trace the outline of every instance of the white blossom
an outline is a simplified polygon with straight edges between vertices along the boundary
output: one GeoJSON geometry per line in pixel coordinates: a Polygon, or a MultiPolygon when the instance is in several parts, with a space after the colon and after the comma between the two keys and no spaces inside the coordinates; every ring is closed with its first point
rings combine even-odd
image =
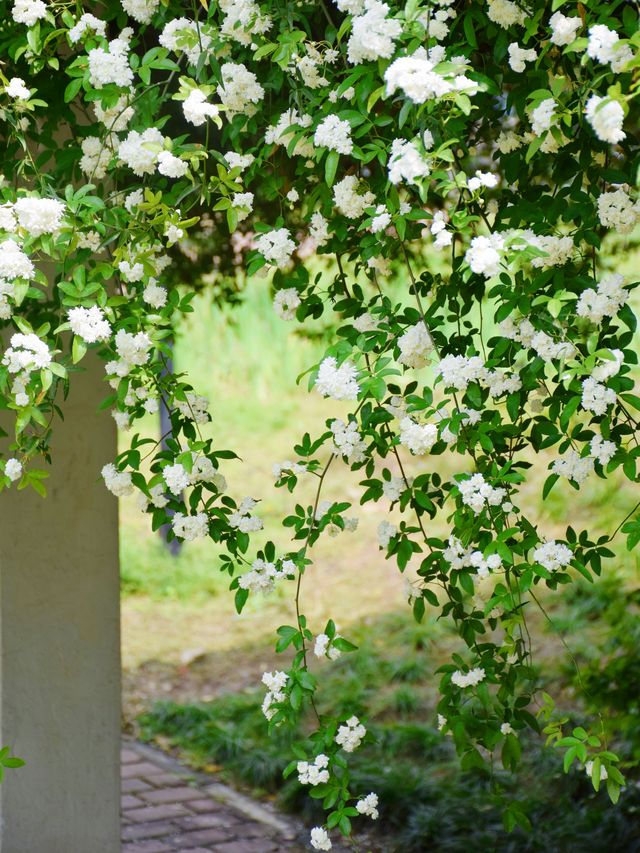
{"type": "Polygon", "coordinates": [[[520,47],[517,42],[513,42],[508,46],[509,64],[512,70],[518,73],[525,71],[526,63],[535,61],[538,55],[536,49],[525,49],[520,47]]]}
{"type": "Polygon", "coordinates": [[[585,106],[585,114],[597,137],[602,141],[615,144],[626,138],[626,134],[622,129],[624,118],[624,112],[620,102],[611,98],[603,98],[593,93],[585,106]]]}
{"type": "Polygon", "coordinates": [[[279,317],[286,321],[291,321],[295,319],[296,311],[301,303],[301,300],[296,288],[286,288],[276,292],[274,299],[274,309],[279,317]]]}
{"type": "Polygon", "coordinates": [[[315,385],[316,389],[323,397],[330,397],[336,400],[356,400],[360,389],[357,379],[357,369],[352,362],[346,361],[339,366],[334,356],[328,356],[320,364],[315,385]]]}
{"type": "Polygon", "coordinates": [[[332,843],[326,830],[321,827],[315,827],[311,829],[310,840],[311,845],[315,850],[327,851],[332,849],[332,843]]]}
{"type": "Polygon", "coordinates": [[[68,317],[71,329],[74,334],[82,338],[85,342],[90,344],[99,341],[107,340],[111,334],[111,328],[109,322],[107,321],[101,308],[96,305],[89,308],[77,307],[73,308],[68,311],[68,317]]]}
{"type": "Polygon", "coordinates": [[[160,0],[121,0],[123,9],[133,18],[138,22],[144,24],[149,24],[157,9],[160,4],[160,0]]]}
{"type": "Polygon", "coordinates": [[[389,58],[393,55],[395,41],[399,36],[402,30],[402,22],[387,17],[390,10],[387,4],[378,0],[364,0],[364,12],[353,19],[351,33],[347,47],[347,60],[353,64],[359,64],[365,61],[374,61],[380,58],[389,58]]]}
{"type": "Polygon", "coordinates": [[[22,23],[32,27],[38,20],[42,19],[46,16],[47,10],[46,4],[41,0],[14,0],[13,6],[11,12],[13,20],[18,23],[22,23]]]}
{"type": "Polygon", "coordinates": [[[388,164],[388,174],[390,182],[396,185],[402,181],[410,184],[416,183],[418,179],[430,175],[430,164],[421,154],[415,142],[399,139],[395,139],[392,143],[388,164]]]}
{"type": "MultiPolygon", "coordinates": [[[[193,89],[182,103],[185,119],[194,125],[199,126],[203,125],[208,117],[215,118],[219,115],[219,111],[218,107],[208,102],[206,94],[201,89],[193,89]]],[[[226,156],[227,160],[232,168],[233,167],[228,157],[233,153],[229,152],[226,156]]]]}
{"type": "Polygon", "coordinates": [[[552,539],[539,546],[534,550],[533,559],[539,564],[549,571],[554,572],[569,565],[574,556],[570,548],[563,543],[559,543],[552,539]]]}
{"type": "Polygon", "coordinates": [[[344,725],[339,726],[338,731],[335,737],[335,742],[342,747],[344,751],[350,753],[354,751],[358,748],[366,734],[366,727],[362,725],[357,717],[353,716],[348,719],[344,725]]]}
{"type": "Polygon", "coordinates": [[[56,199],[29,197],[24,197],[17,200],[14,205],[14,210],[17,217],[19,226],[25,230],[31,237],[37,237],[44,234],[53,233],[60,229],[66,205],[56,199]]]}
{"type": "Polygon", "coordinates": [[[631,233],[640,221],[640,201],[634,202],[624,189],[619,189],[601,193],[598,197],[597,204],[599,221],[604,227],[615,229],[618,233],[625,234],[631,233]]]}
{"type": "Polygon", "coordinates": [[[194,515],[185,515],[182,513],[175,513],[171,523],[174,534],[178,537],[188,541],[193,541],[199,539],[206,538],[208,534],[208,518],[206,513],[202,512],[194,515]]]}
{"type": "Polygon", "coordinates": [[[551,42],[556,45],[561,46],[567,45],[576,40],[577,32],[582,26],[582,19],[577,16],[566,16],[558,10],[551,17],[549,23],[552,30],[551,42]]]}
{"type": "Polygon", "coordinates": [[[353,150],[353,142],[351,138],[351,124],[346,120],[341,119],[336,115],[330,114],[320,122],[315,131],[313,140],[316,147],[324,147],[336,151],[341,154],[351,154],[353,150]]]}
{"type": "Polygon", "coordinates": [[[423,455],[429,452],[438,439],[438,428],[433,424],[420,425],[409,417],[404,417],[400,423],[400,443],[404,446],[408,448],[413,455],[423,455]]]}
{"type": "Polygon", "coordinates": [[[378,807],[378,795],[372,792],[363,798],[358,800],[356,803],[356,810],[362,815],[370,817],[372,820],[376,820],[379,816],[378,807]]]}
{"type": "Polygon", "coordinates": [[[109,463],[103,467],[101,473],[106,487],[115,497],[123,497],[132,494],[134,490],[130,472],[119,472],[113,463],[109,463]]]}
{"type": "Polygon", "coordinates": [[[280,228],[261,234],[256,241],[256,248],[263,256],[267,262],[271,263],[280,268],[286,267],[291,260],[291,256],[295,249],[295,244],[291,237],[289,230],[285,228],[280,228]]]}
{"type": "Polygon", "coordinates": [[[370,191],[360,192],[361,185],[356,175],[348,175],[339,182],[334,185],[333,192],[334,204],[343,215],[350,219],[355,219],[359,218],[363,215],[366,208],[370,206],[375,200],[375,196],[370,191]]]}
{"type": "Polygon", "coordinates": [[[475,686],[483,681],[486,675],[484,668],[478,667],[480,668],[474,668],[465,673],[459,670],[455,671],[451,676],[452,683],[461,688],[465,688],[471,686],[475,686]]]}

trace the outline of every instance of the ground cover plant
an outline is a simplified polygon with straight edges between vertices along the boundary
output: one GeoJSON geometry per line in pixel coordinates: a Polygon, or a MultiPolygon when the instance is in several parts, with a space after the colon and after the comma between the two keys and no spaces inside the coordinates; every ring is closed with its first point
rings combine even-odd
{"type": "MultiPolygon", "coordinates": [[[[484,771],[496,760],[515,772],[527,733],[543,730],[567,772],[575,765],[616,803],[625,780],[600,720],[574,727],[557,714],[549,694],[540,719],[534,713],[540,685],[529,626],[529,611],[543,608],[541,592],[600,575],[615,555],[611,545],[621,537],[632,551],[640,540],[639,505],[629,502],[605,532],[582,528],[571,517],[555,532],[526,508],[527,491],[542,478],[542,499],[550,499],[562,481],[580,491],[603,477],[637,482],[636,315],[630,298],[634,285],[600,252],[607,234],[614,233],[623,251],[636,225],[638,14],[633,4],[494,0],[483,2],[349,0],[332,3],[126,0],[89,11],[80,3],[17,0],[3,3],[0,49],[10,75],[2,74],[4,158],[18,165],[1,191],[0,318],[10,329],[0,368],[0,394],[16,425],[0,484],[45,492],[49,441],[67,388],[91,347],[105,359],[109,389],[105,404],[131,442],[102,472],[105,484],[118,498],[137,493],[154,529],[168,524],[174,537],[187,541],[214,539],[238,609],[277,586],[291,590],[295,618],[277,628],[276,647],[287,663],[265,674],[263,711],[275,736],[310,713],[315,722],[285,768],[326,810],[309,839],[315,850],[330,850],[334,831],[349,835],[353,820],[378,819],[381,798],[351,779],[350,758],[371,740],[365,710],[347,714],[339,696],[324,696],[315,659],[358,653],[332,620],[312,625],[301,607],[318,543],[331,536],[342,550],[359,523],[352,504],[380,503],[393,511],[377,528],[378,545],[403,573],[414,558],[419,564],[407,597],[418,622],[430,611],[453,624],[464,646],[438,667],[437,727],[453,742],[463,772],[484,771]],[[194,293],[174,285],[183,258],[192,259],[199,287],[210,279],[218,301],[238,299],[235,270],[271,275],[275,310],[283,321],[315,322],[329,316],[338,329],[304,374],[311,393],[335,402],[334,414],[299,437],[288,459],[276,462],[276,485],[293,496],[276,543],[261,536],[260,495],[233,495],[229,487],[235,455],[223,422],[205,439],[210,406],[189,378],[166,369],[176,316],[192,312],[194,293]],[[359,501],[327,496],[332,473],[344,464],[360,477],[359,501]],[[164,402],[170,422],[161,442],[135,429],[164,402]],[[208,273],[197,265],[208,237],[219,249],[208,273]],[[309,501],[295,503],[309,481],[316,485],[309,501]]],[[[530,822],[514,799],[503,814],[506,828],[527,827],[530,822]]]]}

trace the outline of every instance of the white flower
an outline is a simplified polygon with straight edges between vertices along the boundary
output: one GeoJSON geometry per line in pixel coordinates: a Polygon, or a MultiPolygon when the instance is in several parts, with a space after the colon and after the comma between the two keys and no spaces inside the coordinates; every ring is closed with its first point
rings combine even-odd
{"type": "Polygon", "coordinates": [[[296,288],[288,288],[277,291],[274,297],[274,309],[280,318],[287,321],[291,321],[295,319],[296,310],[301,303],[299,295],[296,288]]]}
{"type": "Polygon", "coordinates": [[[77,43],[88,29],[103,37],[106,37],[106,22],[89,13],[83,13],[74,26],[70,29],[68,34],[69,40],[73,43],[77,43]]]}
{"type": "Polygon", "coordinates": [[[433,343],[430,335],[423,321],[420,321],[414,325],[410,327],[402,334],[398,340],[398,346],[400,350],[400,355],[398,359],[401,363],[411,368],[418,369],[427,365],[430,356],[433,351],[433,343]]]}
{"type": "Polygon", "coordinates": [[[551,128],[555,115],[556,101],[552,98],[547,98],[538,104],[531,112],[531,116],[532,131],[536,136],[540,136],[551,128]]]}
{"type": "Polygon", "coordinates": [[[322,361],[319,368],[315,386],[319,393],[325,397],[330,397],[336,400],[356,400],[360,389],[357,379],[357,369],[352,362],[346,361],[338,367],[335,357],[329,356],[322,361]]]}
{"type": "Polygon", "coordinates": [[[615,144],[626,138],[626,134],[622,129],[624,118],[624,112],[620,102],[611,98],[602,98],[598,95],[592,94],[585,108],[585,114],[597,137],[602,141],[615,144]]]}
{"type": "Polygon", "coordinates": [[[259,6],[252,0],[220,0],[219,5],[225,16],[220,31],[222,35],[244,45],[251,45],[252,35],[264,33],[270,29],[272,24],[271,19],[263,13],[259,6]]]}
{"type": "Polygon", "coordinates": [[[291,260],[291,256],[295,249],[295,244],[291,237],[289,230],[285,228],[280,228],[272,231],[261,234],[256,241],[256,248],[262,254],[266,261],[282,268],[286,267],[291,260]]]}
{"type": "Polygon", "coordinates": [[[166,305],[168,295],[166,288],[158,285],[154,279],[150,279],[143,291],[143,300],[153,308],[160,309],[166,305]]]}
{"type": "Polygon", "coordinates": [[[21,100],[27,100],[30,95],[30,91],[26,86],[22,78],[12,77],[5,89],[6,93],[9,97],[21,100]]]}
{"type": "Polygon", "coordinates": [[[223,154],[228,164],[230,169],[238,168],[243,171],[253,163],[255,159],[253,155],[249,154],[244,155],[230,151],[223,154]]]}
{"type": "Polygon", "coordinates": [[[603,226],[614,229],[620,233],[625,234],[631,233],[640,220],[640,202],[634,202],[623,188],[619,188],[613,191],[604,192],[599,195],[597,201],[599,221],[603,226]]]}
{"type": "Polygon", "coordinates": [[[375,200],[375,196],[369,191],[360,193],[361,185],[356,175],[348,175],[335,185],[333,189],[333,195],[334,203],[340,213],[350,219],[356,219],[361,217],[367,207],[371,206],[375,200]]]}
{"type": "Polygon", "coordinates": [[[109,463],[103,467],[101,474],[108,490],[116,497],[123,497],[132,494],[134,488],[131,478],[131,474],[127,472],[119,472],[113,463],[109,463]]]}
{"type": "Polygon", "coordinates": [[[189,167],[187,162],[175,156],[168,151],[164,150],[158,154],[158,171],[159,173],[172,178],[179,178],[184,176],[187,172],[189,167]]]}
{"type": "Polygon", "coordinates": [[[482,474],[474,474],[463,480],[456,482],[463,504],[469,506],[476,515],[489,506],[500,506],[505,501],[506,495],[506,490],[501,487],[493,487],[487,483],[482,474]]]}
{"type": "Polygon", "coordinates": [[[2,363],[7,366],[9,373],[19,373],[23,371],[30,372],[48,367],[52,359],[48,345],[34,334],[15,333],[11,336],[10,345],[6,350],[2,359],[2,363]]]}
{"type": "Polygon", "coordinates": [[[573,42],[576,38],[577,32],[582,26],[582,19],[579,17],[569,17],[558,11],[551,16],[549,23],[552,30],[551,42],[556,45],[561,46],[567,45],[573,42]]]}
{"type": "Polygon", "coordinates": [[[174,495],[180,495],[190,484],[190,476],[182,464],[176,463],[167,466],[162,470],[163,477],[168,488],[174,495]]]}
{"type": "Polygon", "coordinates": [[[402,32],[402,25],[400,21],[386,18],[389,11],[389,6],[379,0],[364,0],[364,13],[357,16],[352,20],[352,30],[347,47],[347,57],[349,62],[353,64],[359,64],[365,61],[374,61],[380,58],[389,58],[393,55],[395,41],[402,32]]]}
{"type": "Polygon", "coordinates": [[[450,354],[441,359],[435,369],[436,375],[442,376],[444,387],[452,387],[459,391],[466,391],[469,383],[478,381],[483,377],[485,368],[481,358],[477,356],[467,358],[463,356],[450,354]]]}
{"type": "Polygon", "coordinates": [[[515,735],[515,732],[513,728],[510,723],[506,722],[501,724],[500,731],[502,735],[506,735],[511,734],[515,735]]]}
{"type": "Polygon", "coordinates": [[[329,781],[330,775],[327,769],[329,761],[328,757],[321,753],[315,759],[313,763],[300,760],[297,764],[298,780],[300,784],[314,786],[321,784],[325,784],[329,781]]]}
{"type": "Polygon", "coordinates": [[[619,45],[619,35],[604,25],[599,25],[590,26],[588,40],[587,53],[589,57],[603,64],[610,64],[613,71],[618,72],[622,71],[629,60],[633,59],[634,54],[628,45],[619,45]]]}
{"type": "Polygon", "coordinates": [[[318,211],[313,213],[310,223],[309,235],[319,247],[325,245],[329,241],[328,220],[318,211]]]}
{"type": "Polygon", "coordinates": [[[174,18],[167,23],[159,37],[159,43],[166,48],[177,53],[183,51],[191,65],[197,65],[203,53],[206,54],[211,44],[211,38],[201,23],[197,23],[186,18],[174,18]]]}
{"type": "Polygon", "coordinates": [[[209,422],[209,401],[206,397],[194,394],[193,392],[186,392],[186,400],[174,400],[174,404],[184,417],[198,424],[203,424],[209,422]]]}
{"type": "Polygon", "coordinates": [[[32,26],[39,20],[45,18],[47,11],[46,4],[40,0],[15,0],[11,13],[14,21],[18,23],[23,23],[28,26],[32,26]]]}
{"type": "Polygon", "coordinates": [[[475,686],[484,680],[486,674],[484,668],[474,668],[465,673],[459,670],[452,673],[451,680],[452,683],[461,688],[465,688],[469,686],[475,686]]]}
{"type": "Polygon", "coordinates": [[[138,22],[144,24],[149,24],[157,9],[160,4],[160,0],[121,0],[122,6],[125,11],[138,22]]]}
{"type": "Polygon", "coordinates": [[[151,340],[146,333],[140,332],[135,334],[127,332],[122,328],[116,334],[115,340],[116,350],[121,360],[127,365],[127,371],[132,366],[145,364],[149,358],[149,351],[153,345],[151,340]]]}
{"type": "Polygon", "coordinates": [[[588,457],[580,457],[576,451],[571,450],[562,457],[555,460],[552,465],[552,471],[559,476],[562,476],[581,484],[585,481],[593,470],[593,460],[588,457]]]}
{"type": "Polygon", "coordinates": [[[320,827],[315,827],[311,829],[310,840],[311,845],[315,850],[327,851],[332,849],[332,843],[326,830],[320,827]]]}
{"type": "Polygon", "coordinates": [[[629,295],[627,290],[623,288],[624,279],[621,274],[611,273],[604,276],[598,284],[596,290],[589,288],[581,293],[576,306],[576,315],[586,317],[596,324],[600,324],[605,317],[614,318],[626,302],[629,295]]]}
{"type": "Polygon", "coordinates": [[[73,308],[68,311],[68,317],[72,332],[80,337],[87,343],[92,343],[107,340],[111,334],[111,328],[109,322],[105,319],[104,312],[96,305],[89,308],[77,307],[73,308]]]}
{"type": "Polygon", "coordinates": [[[378,205],[375,210],[375,214],[371,222],[370,226],[372,233],[378,233],[386,230],[391,223],[392,219],[391,215],[384,205],[378,205]]]}
{"type": "Polygon", "coordinates": [[[597,433],[590,442],[590,455],[604,467],[613,457],[617,451],[617,445],[611,441],[604,440],[601,434],[597,433]]]}
{"type": "Polygon", "coordinates": [[[391,539],[397,534],[398,530],[396,526],[386,521],[382,521],[378,526],[377,533],[379,546],[386,549],[389,544],[391,539]]]}
{"type": "Polygon", "coordinates": [[[194,515],[185,515],[181,513],[175,513],[171,523],[173,531],[177,537],[184,539],[186,541],[193,541],[198,539],[205,538],[208,534],[208,518],[205,512],[194,515]]]}
{"type": "Polygon", "coordinates": [[[109,41],[107,51],[101,47],[92,48],[88,54],[89,80],[96,89],[100,89],[112,83],[122,88],[129,88],[133,82],[134,75],[129,63],[129,45],[127,40],[122,37],[109,41]]]}
{"type": "Polygon", "coordinates": [[[398,184],[403,180],[408,183],[416,183],[418,179],[430,175],[430,164],[421,154],[415,142],[408,141],[403,139],[395,139],[392,143],[388,164],[389,181],[394,184],[398,184]]]}
{"type": "MultiPolygon", "coordinates": [[[[219,111],[218,107],[208,102],[206,94],[199,89],[193,89],[183,103],[183,111],[186,120],[196,126],[202,126],[206,121],[207,117],[215,118],[219,115],[219,111]]],[[[230,152],[226,156],[227,161],[230,162],[230,166],[233,167],[229,160],[230,152]]]]}
{"type": "Polygon", "coordinates": [[[428,100],[439,98],[455,90],[453,83],[440,74],[434,71],[437,62],[429,58],[424,48],[420,48],[413,55],[396,59],[387,69],[384,76],[387,88],[387,95],[393,95],[398,88],[411,100],[417,104],[421,104],[428,100]]]}
{"type": "Polygon", "coordinates": [[[613,390],[598,382],[594,376],[591,376],[582,381],[582,391],[581,404],[582,408],[596,415],[601,416],[605,414],[608,407],[616,403],[616,395],[613,390]]]}
{"type": "MultiPolygon", "coordinates": [[[[467,185],[468,189],[473,192],[483,187],[493,188],[497,186],[499,180],[497,176],[491,172],[484,172],[477,170],[472,178],[467,179],[467,185]]],[[[438,212],[443,216],[443,212],[438,212]]]]}
{"type": "Polygon", "coordinates": [[[347,720],[345,724],[340,726],[335,737],[335,742],[344,749],[344,751],[350,753],[358,748],[366,734],[366,728],[362,725],[357,717],[353,716],[347,720]]]}
{"type": "Polygon", "coordinates": [[[20,461],[15,458],[8,458],[5,464],[4,473],[6,477],[8,477],[11,482],[14,482],[20,478],[22,474],[23,467],[20,461]]]}
{"type": "Polygon", "coordinates": [[[287,192],[286,196],[287,200],[293,204],[299,201],[300,196],[298,192],[295,188],[293,188],[287,192]]]}
{"type": "Polygon", "coordinates": [[[31,237],[37,237],[44,234],[56,232],[61,226],[61,222],[65,209],[65,204],[55,199],[28,197],[17,199],[14,205],[14,210],[17,216],[19,226],[25,230],[31,237]]]}
{"type": "Polygon", "coordinates": [[[35,273],[35,269],[33,264],[29,258],[22,250],[15,240],[9,238],[0,243],[0,283],[7,282],[13,283],[15,279],[31,279],[35,273]]]}
{"type": "Polygon", "coordinates": [[[564,544],[552,540],[543,544],[536,548],[533,554],[533,560],[551,572],[554,572],[569,565],[573,557],[572,551],[564,544]]]}
{"type": "Polygon", "coordinates": [[[316,147],[325,147],[330,150],[334,150],[341,154],[351,154],[353,150],[353,142],[351,138],[351,124],[346,120],[342,120],[337,115],[331,114],[322,120],[316,129],[313,140],[316,147]]]}
{"type": "Polygon", "coordinates": [[[486,279],[491,278],[499,273],[501,260],[501,252],[504,246],[504,239],[498,234],[493,234],[489,236],[477,236],[472,239],[469,248],[465,254],[465,260],[474,273],[484,275],[486,279]]]}
{"type": "Polygon", "coordinates": [[[506,29],[516,24],[520,25],[524,24],[527,16],[524,10],[510,0],[488,0],[488,9],[487,13],[490,20],[502,27],[506,29]]]}
{"type": "Polygon", "coordinates": [[[366,312],[357,317],[352,320],[352,325],[358,332],[363,333],[369,331],[375,331],[378,327],[378,323],[374,316],[370,312],[366,312]]]}
{"type": "Polygon", "coordinates": [[[162,151],[164,140],[161,132],[155,127],[151,127],[140,133],[136,131],[130,131],[125,139],[119,143],[117,152],[120,159],[138,176],[154,173],[158,159],[158,155],[162,151]]]}
{"type": "Polygon", "coordinates": [[[512,70],[518,73],[525,71],[526,63],[535,61],[538,55],[535,49],[524,49],[519,46],[517,42],[513,42],[508,46],[509,60],[509,64],[512,70]]]}
{"type": "Polygon", "coordinates": [[[104,178],[113,154],[110,146],[107,140],[102,140],[96,136],[88,136],[81,141],[81,149],[83,153],[79,164],[82,171],[87,175],[97,180],[104,178]]]}
{"type": "Polygon", "coordinates": [[[400,443],[408,448],[413,455],[423,455],[429,452],[438,439],[438,428],[433,424],[419,425],[409,417],[404,417],[400,423],[400,443]]]}
{"type": "Polygon", "coordinates": [[[222,84],[218,86],[217,92],[229,116],[243,113],[251,114],[255,111],[255,107],[264,97],[264,89],[258,82],[256,75],[248,70],[243,64],[229,63],[224,63],[221,67],[222,84]]]}
{"type": "Polygon", "coordinates": [[[122,260],[124,261],[119,262],[118,267],[119,272],[126,281],[131,283],[141,281],[144,276],[144,267],[142,263],[137,263],[131,264],[130,261],[122,260]]]}
{"type": "Polygon", "coordinates": [[[356,810],[361,814],[369,817],[373,820],[376,820],[379,816],[378,807],[378,795],[372,792],[365,797],[357,801],[356,806],[356,810]]]}
{"type": "Polygon", "coordinates": [[[362,438],[358,431],[356,422],[352,420],[347,423],[337,418],[329,425],[333,434],[334,448],[335,453],[343,456],[349,465],[355,464],[363,461],[365,457],[366,443],[362,438]]]}
{"type": "Polygon", "coordinates": [[[229,525],[245,533],[256,532],[262,529],[263,523],[261,519],[252,512],[256,505],[256,501],[249,497],[244,497],[237,510],[229,515],[228,520],[229,525]]]}
{"type": "Polygon", "coordinates": [[[236,213],[238,222],[244,221],[249,215],[253,208],[254,200],[254,194],[250,192],[246,192],[242,193],[234,193],[232,200],[232,205],[236,213]]]}

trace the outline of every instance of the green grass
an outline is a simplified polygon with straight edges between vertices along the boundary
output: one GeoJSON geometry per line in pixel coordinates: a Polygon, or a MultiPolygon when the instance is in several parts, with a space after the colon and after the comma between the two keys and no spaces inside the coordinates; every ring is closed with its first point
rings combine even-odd
{"type": "MultiPolygon", "coordinates": [[[[631,853],[637,840],[637,817],[640,812],[640,791],[633,785],[624,793],[617,808],[612,808],[604,792],[595,794],[583,771],[573,771],[566,777],[554,756],[533,736],[522,737],[524,760],[520,773],[510,780],[496,767],[493,775],[461,772],[449,739],[442,737],[431,725],[435,695],[430,674],[448,641],[446,628],[433,622],[413,626],[400,616],[384,617],[355,634],[361,650],[325,666],[319,711],[334,710],[337,696],[343,712],[360,714],[365,706],[371,711],[369,727],[376,741],[361,748],[350,757],[354,791],[362,795],[374,789],[380,796],[382,837],[373,843],[373,849],[396,853],[491,851],[503,853],[583,853],[631,853]],[[504,785],[507,798],[520,801],[532,821],[532,832],[503,832],[500,797],[496,795],[495,782],[504,785]]],[[[292,740],[305,737],[310,720],[304,720],[296,732],[280,731],[269,737],[259,706],[262,694],[247,690],[209,703],[159,703],[139,720],[143,737],[174,746],[196,767],[223,766],[226,778],[259,794],[277,794],[279,804],[313,822],[322,818],[318,805],[296,781],[295,776],[284,783],[281,773],[291,759],[292,740]]],[[[572,677],[557,672],[553,676],[569,686],[572,677]]],[[[576,725],[583,721],[579,712],[572,713],[576,725]]]]}

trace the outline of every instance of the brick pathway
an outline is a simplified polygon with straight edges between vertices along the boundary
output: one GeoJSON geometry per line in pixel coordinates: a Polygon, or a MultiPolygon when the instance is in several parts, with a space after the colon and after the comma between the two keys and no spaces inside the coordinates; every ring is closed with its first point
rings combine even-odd
{"type": "Polygon", "coordinates": [[[156,749],[125,739],[122,750],[122,853],[301,853],[310,849],[303,841],[308,831],[288,820],[267,805],[255,801],[218,782],[213,777],[191,771],[156,749]]]}

